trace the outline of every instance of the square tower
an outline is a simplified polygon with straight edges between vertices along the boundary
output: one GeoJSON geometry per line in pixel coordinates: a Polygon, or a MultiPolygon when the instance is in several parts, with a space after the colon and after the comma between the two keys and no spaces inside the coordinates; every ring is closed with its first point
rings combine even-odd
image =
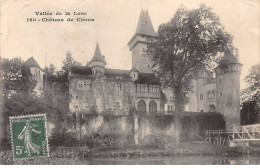
{"type": "Polygon", "coordinates": [[[146,56],[145,51],[150,40],[156,39],[157,36],[154,30],[148,11],[142,10],[140,14],[140,15],[137,27],[135,34],[129,42],[128,44],[130,52],[131,50],[132,52],[132,67],[137,69],[139,72],[144,73],[152,73],[153,64],[149,57],[146,56]]]}

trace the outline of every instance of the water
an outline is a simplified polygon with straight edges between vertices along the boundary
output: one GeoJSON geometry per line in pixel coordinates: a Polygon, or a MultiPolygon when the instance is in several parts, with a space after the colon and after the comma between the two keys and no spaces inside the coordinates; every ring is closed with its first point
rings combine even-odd
{"type": "Polygon", "coordinates": [[[85,164],[98,165],[259,165],[260,163],[260,156],[251,156],[237,157],[229,158],[231,157],[215,156],[180,156],[176,157],[159,157],[145,158],[127,159],[123,158],[123,159],[119,158],[115,159],[111,158],[103,159],[96,159],[90,160],[85,164]]]}

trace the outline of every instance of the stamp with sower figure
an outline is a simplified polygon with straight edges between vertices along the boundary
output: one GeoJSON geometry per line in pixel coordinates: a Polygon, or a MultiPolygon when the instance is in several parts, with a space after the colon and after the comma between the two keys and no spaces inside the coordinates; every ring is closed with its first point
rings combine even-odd
{"type": "Polygon", "coordinates": [[[20,116],[10,117],[11,138],[12,142],[12,146],[13,158],[15,159],[19,159],[35,157],[48,157],[49,155],[48,143],[47,134],[47,129],[46,127],[47,123],[45,114],[35,114],[37,115],[32,115],[20,116]]]}

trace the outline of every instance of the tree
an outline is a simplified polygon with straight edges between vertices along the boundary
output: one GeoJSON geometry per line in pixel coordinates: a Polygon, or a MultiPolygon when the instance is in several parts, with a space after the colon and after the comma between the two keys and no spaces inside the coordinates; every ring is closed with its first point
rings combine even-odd
{"type": "Polygon", "coordinates": [[[202,68],[212,69],[213,61],[216,61],[219,56],[226,52],[233,52],[235,51],[232,45],[232,37],[226,32],[221,24],[217,15],[213,13],[211,8],[206,7],[205,5],[201,5],[199,9],[187,10],[183,5],[179,8],[172,19],[168,22],[160,25],[157,33],[158,35],[156,39],[150,39],[149,41],[151,45],[148,46],[146,53],[154,63],[155,68],[161,80],[162,85],[166,88],[170,88],[174,93],[175,101],[174,99],[175,107],[174,119],[176,142],[179,143],[181,134],[181,120],[186,98],[185,97],[185,93],[191,89],[190,82],[202,68]]]}
{"type": "Polygon", "coordinates": [[[1,103],[0,107],[1,115],[1,129],[2,127],[1,134],[4,136],[1,136],[1,148],[6,150],[6,147],[10,146],[9,136],[7,136],[10,130],[8,127],[9,116],[16,115],[21,115],[31,113],[35,111],[39,113],[43,112],[42,108],[36,106],[33,100],[34,94],[34,89],[36,85],[36,80],[34,80],[30,72],[30,68],[24,65],[22,60],[19,58],[14,58],[12,59],[1,59],[0,66],[0,72],[1,89],[0,87],[1,93],[1,103]]]}
{"type": "Polygon", "coordinates": [[[66,54],[66,56],[65,60],[61,61],[63,62],[62,71],[63,69],[66,73],[68,71],[70,66],[76,65],[80,65],[82,64],[74,60],[70,51],[69,50],[66,54]]]}
{"type": "Polygon", "coordinates": [[[11,91],[15,91],[17,93],[26,94],[33,93],[33,91],[35,87],[37,82],[36,80],[32,78],[29,67],[25,66],[20,58],[15,58],[11,59],[2,59],[1,63],[0,61],[1,67],[1,73],[3,81],[3,93],[5,98],[11,91]]]}
{"type": "Polygon", "coordinates": [[[49,67],[47,66],[43,69],[45,70],[43,70],[45,74],[53,76],[55,74],[56,68],[54,64],[50,64],[49,67]]]}
{"type": "Polygon", "coordinates": [[[242,101],[241,120],[241,124],[245,125],[246,124],[251,124],[255,123],[260,122],[259,114],[260,108],[260,99],[259,101],[260,95],[260,64],[259,64],[252,66],[251,69],[250,68],[249,73],[245,78],[245,80],[248,86],[246,89],[242,90],[241,97],[242,95],[242,101]]]}

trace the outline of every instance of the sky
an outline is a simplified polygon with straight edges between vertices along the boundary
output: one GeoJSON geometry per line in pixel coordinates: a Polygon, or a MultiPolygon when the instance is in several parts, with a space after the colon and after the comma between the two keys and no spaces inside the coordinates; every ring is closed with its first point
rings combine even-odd
{"type": "Polygon", "coordinates": [[[107,64],[106,68],[123,69],[130,69],[132,65],[131,53],[128,48],[127,44],[134,34],[137,26],[139,16],[142,9],[147,9],[156,32],[160,24],[167,22],[173,17],[178,7],[182,4],[189,9],[198,8],[201,3],[212,8],[215,13],[220,17],[220,20],[226,31],[232,35],[234,47],[238,48],[239,52],[239,61],[243,64],[241,76],[241,89],[246,87],[244,79],[247,74],[250,67],[260,62],[259,49],[260,44],[259,31],[259,12],[260,0],[79,0],[72,0],[68,1],[58,0],[2,0],[1,7],[1,57],[8,58],[21,57],[24,61],[33,56],[43,69],[45,65],[54,64],[59,71],[68,49],[76,61],[81,62],[83,66],[93,57],[97,41],[99,42],[100,48],[102,53],[105,57],[107,64]],[[46,22],[38,21],[38,19],[54,17],[66,19],[71,18],[75,19],[79,16],[72,15],[73,12],[85,12],[88,14],[80,17],[93,18],[95,22],[46,22]],[[34,12],[52,12],[53,16],[39,16],[34,12]],[[36,18],[37,22],[27,22],[27,18],[36,18]],[[56,12],[63,12],[62,16],[55,16],[56,12]],[[64,12],[70,12],[71,16],[65,16],[64,12]]]}

